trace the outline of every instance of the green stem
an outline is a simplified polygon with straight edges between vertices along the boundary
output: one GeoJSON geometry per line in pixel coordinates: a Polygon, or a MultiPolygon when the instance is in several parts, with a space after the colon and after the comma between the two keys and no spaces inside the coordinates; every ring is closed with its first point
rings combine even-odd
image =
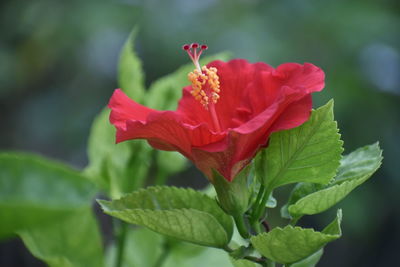
{"type": "Polygon", "coordinates": [[[168,177],[164,171],[160,170],[158,170],[156,175],[155,184],[156,185],[165,185],[166,182],[168,177]]]}
{"type": "Polygon", "coordinates": [[[259,222],[258,221],[264,212],[265,211],[265,207],[271,193],[271,190],[265,190],[263,197],[261,201],[260,205],[257,206],[252,219],[253,224],[257,222],[259,222]]]}
{"type": "Polygon", "coordinates": [[[252,222],[252,228],[254,229],[257,234],[259,234],[263,232],[263,229],[262,231],[261,226],[259,222],[258,221],[258,220],[254,222],[252,222]]]}
{"type": "MultiPolygon", "coordinates": [[[[259,189],[259,191],[257,195],[256,200],[254,203],[255,208],[259,208],[258,207],[260,204],[261,199],[264,193],[265,193],[265,189],[264,185],[261,185],[259,189]]],[[[254,217],[255,215],[256,210],[257,209],[253,209],[252,216],[250,217],[254,217]]]]}
{"type": "Polygon", "coordinates": [[[248,239],[250,236],[248,230],[244,221],[244,219],[242,215],[238,215],[240,216],[234,216],[234,220],[236,224],[238,230],[240,234],[244,239],[248,239]]]}
{"type": "Polygon", "coordinates": [[[291,219],[290,224],[290,225],[295,226],[300,218],[301,218],[301,216],[299,217],[295,217],[291,219]]]}
{"type": "Polygon", "coordinates": [[[114,220],[116,228],[115,231],[115,233],[117,241],[117,249],[116,258],[115,267],[120,267],[122,266],[124,250],[126,241],[126,235],[128,227],[127,223],[118,220],[114,220]]]}

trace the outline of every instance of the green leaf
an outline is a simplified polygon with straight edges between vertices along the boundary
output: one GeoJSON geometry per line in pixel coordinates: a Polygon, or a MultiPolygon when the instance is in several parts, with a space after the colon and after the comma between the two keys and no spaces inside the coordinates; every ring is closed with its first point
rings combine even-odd
{"type": "Polygon", "coordinates": [[[253,245],[262,255],[279,263],[285,264],[297,262],[307,257],[316,252],[328,243],[340,237],[341,236],[340,225],[341,219],[342,217],[341,210],[338,210],[337,218],[321,232],[314,231],[313,229],[306,229],[298,227],[287,226],[283,228],[278,227],[269,232],[258,235],[251,238],[251,242],[253,245]]]}
{"type": "Polygon", "coordinates": [[[347,155],[341,160],[341,164],[338,170],[337,176],[335,177],[334,184],[342,183],[344,181],[353,180],[367,177],[369,178],[380,166],[382,162],[382,151],[379,146],[379,142],[359,148],[348,155],[347,155]]]}
{"type": "Polygon", "coordinates": [[[284,131],[280,131],[275,133],[271,136],[268,148],[263,150],[256,159],[256,169],[257,175],[262,181],[267,188],[275,188],[286,184],[298,182],[310,182],[323,184],[327,184],[334,176],[339,165],[342,151],[342,142],[338,133],[337,123],[333,120],[333,101],[331,100],[325,105],[312,112],[310,119],[302,125],[296,128],[284,131]]]}
{"type": "Polygon", "coordinates": [[[96,192],[94,186],[78,172],[60,163],[45,159],[39,156],[19,153],[0,153],[0,212],[1,216],[0,229],[0,237],[8,236],[16,231],[52,223],[54,221],[61,220],[70,213],[77,209],[90,206],[95,193],[96,192]]]}
{"type": "Polygon", "coordinates": [[[70,215],[61,221],[35,228],[19,231],[18,233],[27,247],[34,256],[44,261],[51,267],[98,267],[103,266],[103,255],[101,238],[97,223],[90,208],[84,208],[70,215]]]}
{"type": "Polygon", "coordinates": [[[92,126],[88,144],[88,149],[89,165],[85,170],[85,174],[112,198],[117,198],[124,194],[132,191],[141,187],[146,179],[150,166],[152,149],[144,140],[126,141],[115,145],[115,130],[109,121],[109,109],[104,109],[95,119],[92,126]]]}
{"type": "Polygon", "coordinates": [[[223,247],[228,244],[232,236],[233,226],[231,218],[223,212],[214,199],[194,190],[163,186],[164,187],[151,187],[134,192],[118,200],[110,201],[98,200],[105,213],[123,220],[127,222],[144,226],[154,231],[176,238],[201,245],[217,247],[223,247]]]}
{"type": "Polygon", "coordinates": [[[142,102],[145,93],[144,82],[144,75],[142,69],[142,64],[135,51],[134,44],[137,33],[137,28],[135,27],[132,31],[124,45],[120,54],[120,57],[118,69],[118,83],[121,88],[130,98],[135,99],[136,102],[142,102]]]}
{"type": "Polygon", "coordinates": [[[320,184],[308,183],[298,183],[293,189],[289,197],[288,201],[281,209],[281,216],[284,218],[290,219],[294,218],[290,214],[288,210],[289,206],[295,203],[300,199],[308,195],[321,189],[325,188],[325,186],[320,184]]]}
{"type": "Polygon", "coordinates": [[[382,160],[382,151],[379,147],[378,142],[358,149],[343,158],[336,177],[334,181],[326,187],[321,190],[319,190],[311,185],[302,185],[300,190],[299,188],[296,194],[300,194],[301,197],[296,198],[288,208],[289,213],[293,216],[300,216],[304,214],[308,214],[310,215],[322,212],[335,205],[350,193],[350,192],[370,178],[375,171],[380,167],[382,160]],[[304,191],[306,187],[310,188],[305,193],[304,191]]]}
{"type": "Polygon", "coordinates": [[[316,265],[319,261],[323,254],[323,249],[321,249],[319,250],[310,256],[298,262],[289,265],[286,267],[315,267],[316,265]]]}

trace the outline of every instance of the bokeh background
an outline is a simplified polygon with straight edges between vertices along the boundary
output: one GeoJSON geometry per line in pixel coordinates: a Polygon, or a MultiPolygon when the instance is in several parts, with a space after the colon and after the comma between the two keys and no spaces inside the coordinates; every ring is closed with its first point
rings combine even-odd
{"type": "MultiPolygon", "coordinates": [[[[400,179],[399,175],[400,137],[400,2],[396,0],[321,0],[170,0],[59,1],[49,0],[4,0],[0,5],[0,149],[30,151],[67,162],[81,169],[87,164],[86,149],[90,126],[95,115],[104,107],[117,84],[116,71],[119,51],[133,26],[138,25],[137,47],[146,75],[147,84],[188,62],[188,58],[181,49],[182,44],[194,41],[209,44],[208,54],[229,50],[234,57],[247,59],[252,62],[263,61],[275,66],[285,62],[310,62],[322,68],[326,74],[326,89],[314,97],[315,107],[335,98],[335,115],[339,123],[346,152],[379,140],[384,151],[384,164],[375,176],[340,203],[344,214],[343,237],[328,246],[319,266],[395,266],[400,248],[400,179]]],[[[0,256],[13,266],[44,266],[34,259],[18,240],[0,243],[0,256]]],[[[306,219],[304,223],[319,227],[334,216],[325,214],[306,219]]]]}

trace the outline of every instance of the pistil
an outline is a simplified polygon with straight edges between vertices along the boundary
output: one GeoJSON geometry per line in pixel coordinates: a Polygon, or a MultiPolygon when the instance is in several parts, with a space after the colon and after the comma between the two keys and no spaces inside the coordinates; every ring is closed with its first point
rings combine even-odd
{"type": "Polygon", "coordinates": [[[189,81],[192,83],[192,89],[191,93],[195,99],[201,103],[205,109],[209,111],[213,124],[214,128],[217,132],[221,132],[221,128],[216,111],[215,106],[219,98],[220,86],[219,78],[217,74],[217,70],[214,66],[209,68],[205,66],[201,67],[199,63],[199,59],[202,52],[208,48],[205,44],[200,46],[196,43],[193,43],[190,45],[187,44],[182,47],[186,51],[196,67],[194,71],[189,73],[188,76],[189,81]]]}

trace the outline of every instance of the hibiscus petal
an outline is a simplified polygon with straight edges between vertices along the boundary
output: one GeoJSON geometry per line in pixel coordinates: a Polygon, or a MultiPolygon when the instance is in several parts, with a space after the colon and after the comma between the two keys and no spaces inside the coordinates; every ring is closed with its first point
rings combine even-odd
{"type": "Polygon", "coordinates": [[[226,136],[226,133],[214,133],[209,130],[207,124],[203,123],[196,125],[191,125],[185,122],[185,118],[181,113],[172,111],[159,111],[147,108],[131,100],[120,90],[116,90],[110,100],[109,106],[112,110],[110,116],[110,122],[116,126],[117,130],[116,139],[117,143],[127,140],[134,139],[147,139],[150,144],[157,149],[168,150],[177,150],[186,156],[191,159],[191,150],[193,146],[203,146],[220,141],[226,136]]]}
{"type": "Polygon", "coordinates": [[[132,100],[120,89],[116,89],[113,94],[109,102],[108,107],[112,110],[110,114],[110,122],[117,127],[124,129],[126,128],[126,121],[129,120],[145,121],[148,115],[152,112],[157,112],[157,111],[144,106],[137,103],[132,100]]]}
{"type": "Polygon", "coordinates": [[[267,144],[270,134],[275,131],[294,128],[305,122],[309,117],[312,106],[312,100],[310,92],[314,90],[321,90],[324,84],[324,76],[318,68],[310,64],[301,65],[297,64],[285,64],[280,70],[269,72],[261,72],[256,75],[254,80],[246,89],[248,94],[245,99],[246,101],[242,106],[235,111],[247,114],[251,108],[254,117],[235,128],[229,131],[227,148],[222,152],[216,144],[203,148],[193,152],[196,164],[207,175],[211,175],[210,169],[215,168],[226,178],[230,180],[253,158],[258,150],[267,144]],[[252,95],[255,92],[261,92],[260,94],[252,95]],[[301,77],[301,75],[306,76],[310,75],[311,77],[301,77]],[[297,80],[298,84],[291,84],[297,80]]]}
{"type": "Polygon", "coordinates": [[[231,127],[231,120],[235,117],[236,109],[241,106],[240,104],[246,92],[245,90],[249,83],[250,83],[254,80],[257,73],[262,71],[269,72],[275,70],[270,66],[261,62],[252,64],[243,59],[235,59],[228,62],[214,61],[207,65],[209,67],[213,67],[217,68],[217,73],[219,77],[220,85],[220,98],[215,106],[222,129],[226,129],[231,127]]]}
{"type": "Polygon", "coordinates": [[[284,85],[286,85],[296,89],[304,90],[309,93],[320,91],[324,88],[324,81],[325,75],[323,71],[319,68],[312,64],[306,63],[303,65],[295,63],[286,63],[277,67],[276,71],[281,74],[285,77],[284,81],[284,85]]]}

